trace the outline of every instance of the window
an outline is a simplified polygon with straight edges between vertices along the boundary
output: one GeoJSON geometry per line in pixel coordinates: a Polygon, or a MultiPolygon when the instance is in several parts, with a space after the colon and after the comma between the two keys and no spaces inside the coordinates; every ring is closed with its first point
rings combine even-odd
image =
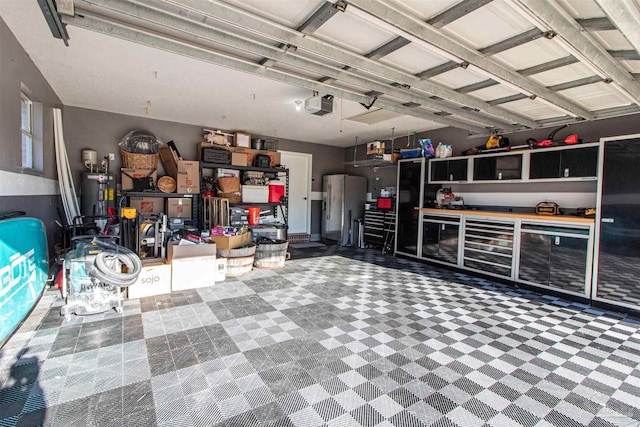
{"type": "Polygon", "coordinates": [[[33,168],[33,104],[29,97],[22,93],[21,98],[21,119],[22,153],[22,168],[33,168]]]}
{"type": "Polygon", "coordinates": [[[42,103],[35,101],[31,93],[23,83],[21,86],[21,150],[22,158],[21,162],[22,169],[28,173],[32,173],[41,174],[44,169],[44,149],[43,138],[44,107],[42,103]]]}

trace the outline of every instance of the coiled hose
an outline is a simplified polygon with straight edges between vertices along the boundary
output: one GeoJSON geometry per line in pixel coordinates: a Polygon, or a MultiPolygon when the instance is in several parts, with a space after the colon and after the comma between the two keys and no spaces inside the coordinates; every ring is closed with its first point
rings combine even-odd
{"type": "Polygon", "coordinates": [[[134,252],[127,248],[113,243],[100,240],[93,240],[98,245],[104,247],[104,250],[97,255],[95,259],[91,275],[103,283],[118,287],[127,287],[135,283],[141,271],[142,265],[140,258],[134,252]],[[127,267],[128,272],[124,274],[121,270],[122,264],[127,267]]]}

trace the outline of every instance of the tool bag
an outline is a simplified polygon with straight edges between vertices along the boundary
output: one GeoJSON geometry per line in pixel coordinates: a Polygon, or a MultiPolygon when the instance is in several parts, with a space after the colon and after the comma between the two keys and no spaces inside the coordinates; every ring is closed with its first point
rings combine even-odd
{"type": "Polygon", "coordinates": [[[255,167],[266,168],[270,168],[270,166],[271,160],[269,156],[264,154],[258,154],[254,156],[253,162],[253,166],[255,167]]]}
{"type": "Polygon", "coordinates": [[[557,215],[561,214],[559,204],[552,202],[541,202],[536,205],[535,210],[536,214],[543,215],[557,215]]]}
{"type": "Polygon", "coordinates": [[[155,171],[155,169],[149,172],[146,176],[142,177],[134,177],[123,171],[121,172],[132,180],[133,188],[132,192],[137,192],[150,191],[154,189],[155,187],[153,178],[151,176],[155,171]]]}

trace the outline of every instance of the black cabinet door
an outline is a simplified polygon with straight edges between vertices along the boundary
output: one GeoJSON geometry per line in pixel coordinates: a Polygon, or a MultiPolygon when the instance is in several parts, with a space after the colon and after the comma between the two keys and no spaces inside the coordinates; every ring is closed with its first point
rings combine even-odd
{"type": "Polygon", "coordinates": [[[594,177],[597,175],[598,153],[598,147],[590,147],[586,148],[569,149],[562,152],[561,164],[560,167],[561,177],[594,177]]]}
{"type": "Polygon", "coordinates": [[[530,162],[530,179],[547,179],[560,178],[583,177],[594,177],[597,175],[598,153],[598,147],[588,147],[586,148],[572,148],[561,150],[557,150],[534,153],[531,153],[530,162]]]}
{"type": "Polygon", "coordinates": [[[600,212],[601,220],[599,237],[597,283],[597,297],[628,304],[640,310],[640,285],[638,281],[640,274],[640,206],[639,188],[640,176],[640,138],[604,142],[603,166],[601,177],[601,204],[598,208],[600,212]]]}
{"type": "Polygon", "coordinates": [[[418,228],[421,203],[420,194],[422,176],[423,160],[399,162],[398,167],[398,193],[396,206],[397,212],[397,230],[396,243],[397,251],[403,253],[417,256],[418,250],[418,228]]]}
{"type": "Polygon", "coordinates": [[[459,225],[447,224],[442,223],[439,227],[439,248],[438,259],[453,264],[457,264],[459,243],[459,225]]]}
{"type": "Polygon", "coordinates": [[[522,155],[517,155],[513,155],[498,157],[496,163],[496,171],[497,179],[522,179],[522,155]]]}
{"type": "Polygon", "coordinates": [[[459,237],[459,224],[453,224],[428,221],[423,221],[422,240],[422,258],[427,260],[432,259],[438,260],[453,264],[457,264],[458,257],[459,237]]]}
{"type": "Polygon", "coordinates": [[[509,155],[507,156],[484,157],[474,158],[473,180],[496,180],[521,179],[522,161],[522,155],[509,155]]]}
{"type": "Polygon", "coordinates": [[[438,255],[439,245],[439,224],[437,223],[427,221],[423,221],[422,240],[422,257],[428,260],[431,259],[436,259],[438,255]]]}
{"type": "Polygon", "coordinates": [[[518,278],[521,280],[546,286],[549,284],[550,252],[551,238],[546,235],[532,233],[522,232],[521,235],[519,265],[518,278]]]}
{"type": "Polygon", "coordinates": [[[483,157],[479,158],[474,158],[473,180],[492,180],[497,179],[497,167],[496,163],[497,157],[483,157]]]}
{"type": "Polygon", "coordinates": [[[550,253],[549,286],[560,289],[585,294],[585,281],[587,257],[587,240],[583,238],[577,238],[562,236],[552,236],[550,244],[550,253]]]}
{"type": "Polygon", "coordinates": [[[449,177],[448,166],[449,161],[430,161],[431,169],[431,181],[449,181],[449,177]]]}
{"type": "Polygon", "coordinates": [[[453,181],[467,181],[467,169],[468,159],[457,159],[448,161],[448,167],[449,169],[448,174],[449,176],[448,180],[453,181]]]}
{"type": "Polygon", "coordinates": [[[529,179],[560,178],[560,167],[562,155],[561,151],[557,150],[555,151],[548,151],[536,153],[531,153],[530,160],[530,170],[529,179]]]}

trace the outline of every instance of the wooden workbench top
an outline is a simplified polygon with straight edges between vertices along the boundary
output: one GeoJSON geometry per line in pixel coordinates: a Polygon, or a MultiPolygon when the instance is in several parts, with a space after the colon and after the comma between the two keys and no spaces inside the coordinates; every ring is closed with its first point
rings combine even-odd
{"type": "Polygon", "coordinates": [[[499,217],[508,218],[529,219],[542,221],[557,222],[590,223],[593,224],[595,220],[592,218],[586,218],[575,216],[551,215],[542,215],[522,213],[497,212],[493,211],[470,210],[426,208],[422,208],[421,211],[427,213],[461,215],[474,215],[488,217],[499,217]]]}

